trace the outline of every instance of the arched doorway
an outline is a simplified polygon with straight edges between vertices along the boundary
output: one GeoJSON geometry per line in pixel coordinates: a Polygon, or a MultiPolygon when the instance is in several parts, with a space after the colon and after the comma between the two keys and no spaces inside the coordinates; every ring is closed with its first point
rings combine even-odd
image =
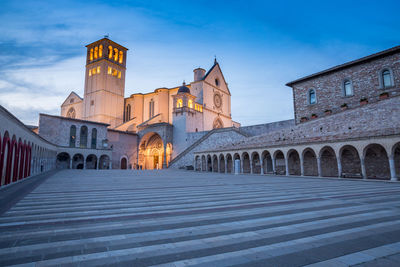
{"type": "Polygon", "coordinates": [[[233,162],[231,154],[227,154],[226,158],[227,162],[227,173],[232,173],[233,171],[233,162]]]}
{"type": "Polygon", "coordinates": [[[346,177],[353,177],[353,178],[357,177],[362,178],[361,167],[361,163],[360,158],[358,152],[354,147],[350,145],[345,145],[347,146],[342,147],[340,151],[340,158],[342,169],[342,173],[339,175],[346,177]]]}
{"type": "Polygon", "coordinates": [[[273,167],[271,154],[267,151],[265,151],[262,153],[263,163],[263,168],[264,174],[271,173],[273,173],[273,167]]]}
{"type": "Polygon", "coordinates": [[[223,154],[221,154],[219,158],[220,165],[220,169],[219,172],[221,173],[225,173],[225,158],[223,154]]]}
{"type": "Polygon", "coordinates": [[[109,169],[110,167],[110,159],[108,155],[102,155],[101,157],[100,155],[99,164],[99,169],[109,169]]]}
{"type": "Polygon", "coordinates": [[[322,148],[320,152],[321,172],[321,176],[326,177],[337,177],[339,176],[338,172],[338,168],[336,156],[335,152],[331,147],[327,146],[327,147],[322,148]]]}
{"type": "Polygon", "coordinates": [[[83,169],[84,167],[84,158],[82,154],[76,154],[73,156],[72,163],[72,169],[83,169]]]}
{"type": "Polygon", "coordinates": [[[201,171],[201,166],[202,168],[201,164],[201,160],[199,155],[198,154],[195,158],[195,170],[197,171],[201,171]]]}
{"type": "Polygon", "coordinates": [[[92,154],[91,153],[88,157],[87,155],[86,162],[86,169],[97,169],[97,159],[96,155],[92,154]]]}
{"type": "Polygon", "coordinates": [[[151,132],[142,137],[139,148],[139,157],[138,162],[142,169],[154,170],[155,169],[163,169],[164,153],[164,144],[161,137],[157,133],[151,132]]]}
{"type": "Polygon", "coordinates": [[[253,152],[252,155],[252,169],[254,174],[261,174],[261,165],[260,158],[258,152],[253,152]]]}
{"type": "Polygon", "coordinates": [[[316,155],[314,151],[312,149],[308,148],[303,153],[303,161],[304,175],[307,176],[318,176],[318,167],[316,155]]]}
{"type": "Polygon", "coordinates": [[[285,159],[284,155],[282,151],[279,150],[275,152],[275,170],[277,175],[286,175],[286,166],[285,159]]]}
{"type": "Polygon", "coordinates": [[[243,173],[250,173],[251,171],[250,162],[250,158],[248,153],[246,152],[245,151],[242,155],[243,167],[243,173]]]}
{"type": "Polygon", "coordinates": [[[208,172],[212,172],[212,165],[211,156],[209,155],[207,155],[207,170],[208,172]]]}
{"type": "Polygon", "coordinates": [[[364,151],[365,159],[364,161],[367,178],[379,179],[386,180],[390,180],[390,172],[389,161],[386,150],[382,145],[376,144],[371,144],[366,147],[364,151]]]}
{"type": "Polygon", "coordinates": [[[295,150],[293,149],[288,152],[288,163],[289,175],[297,175],[297,176],[301,175],[301,167],[300,158],[298,152],[295,150]]]}
{"type": "Polygon", "coordinates": [[[121,158],[120,167],[122,169],[127,169],[127,161],[126,157],[122,157],[124,158],[121,158]]]}
{"type": "Polygon", "coordinates": [[[213,164],[212,168],[213,172],[218,172],[218,159],[216,155],[214,155],[213,157],[213,161],[212,165],[213,164]]]}
{"type": "Polygon", "coordinates": [[[56,163],[56,168],[59,169],[69,169],[70,167],[70,163],[71,159],[69,154],[65,152],[64,152],[57,154],[56,163]]]}

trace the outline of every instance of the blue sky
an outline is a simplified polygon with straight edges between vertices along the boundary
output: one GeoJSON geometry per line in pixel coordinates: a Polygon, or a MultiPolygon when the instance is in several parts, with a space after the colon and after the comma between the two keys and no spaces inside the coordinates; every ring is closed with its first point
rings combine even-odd
{"type": "Polygon", "coordinates": [[[84,83],[85,45],[101,38],[106,34],[113,40],[129,48],[127,65],[126,96],[136,92],[149,92],[160,87],[172,87],[180,84],[183,80],[193,81],[193,68],[202,67],[209,70],[216,55],[232,93],[232,118],[244,125],[256,124],[293,118],[292,90],[284,84],[292,80],[400,44],[400,1],[234,1],[187,1],[6,1],[2,0],[0,6],[0,103],[27,124],[37,124],[38,113],[59,114],[61,104],[72,89],[82,96],[84,83]]]}

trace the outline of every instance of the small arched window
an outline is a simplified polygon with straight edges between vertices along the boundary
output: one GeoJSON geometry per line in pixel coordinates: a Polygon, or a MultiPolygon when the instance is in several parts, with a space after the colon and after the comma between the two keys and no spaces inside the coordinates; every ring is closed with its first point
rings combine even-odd
{"type": "Polygon", "coordinates": [[[94,60],[93,59],[93,48],[91,48],[90,51],[90,61],[94,60]]]}
{"type": "Polygon", "coordinates": [[[353,91],[352,84],[350,80],[345,80],[343,86],[344,92],[344,96],[351,96],[353,95],[353,91]]]}
{"type": "Polygon", "coordinates": [[[99,57],[100,59],[103,55],[103,47],[101,44],[99,47],[99,57]]]}
{"type": "Polygon", "coordinates": [[[219,86],[219,79],[217,77],[215,80],[215,85],[218,86],[219,86]]]}
{"type": "Polygon", "coordinates": [[[80,130],[80,147],[82,148],[86,148],[87,146],[88,130],[86,126],[82,126],[80,130]]]}
{"type": "Polygon", "coordinates": [[[126,111],[125,118],[126,121],[129,121],[131,117],[131,106],[129,103],[126,107],[126,111]]]}
{"type": "Polygon", "coordinates": [[[386,69],[382,71],[382,82],[383,88],[391,87],[392,85],[392,81],[391,72],[387,69],[386,69]]]}
{"type": "Polygon", "coordinates": [[[98,129],[94,128],[92,130],[91,146],[92,149],[96,149],[97,143],[97,130],[98,129]]]}
{"type": "Polygon", "coordinates": [[[119,63],[122,64],[123,62],[123,53],[121,50],[119,53],[119,63]]]}
{"type": "Polygon", "coordinates": [[[190,98],[190,100],[188,100],[188,106],[189,108],[193,108],[193,102],[190,98]]]}
{"type": "Polygon", "coordinates": [[[66,117],[71,118],[75,118],[76,117],[75,110],[74,108],[70,108],[67,113],[66,117]]]}
{"type": "Polygon", "coordinates": [[[113,50],[112,46],[110,46],[108,47],[109,55],[109,59],[112,59],[113,57],[113,50]]]}
{"type": "Polygon", "coordinates": [[[76,126],[74,125],[73,124],[70,128],[70,139],[69,146],[71,147],[75,147],[76,139],[76,126]]]}
{"type": "Polygon", "coordinates": [[[309,97],[308,95],[309,100],[309,104],[315,104],[316,102],[316,93],[314,89],[310,89],[312,90],[309,90],[309,97]]]}
{"type": "Polygon", "coordinates": [[[94,52],[94,59],[97,59],[98,57],[98,48],[96,45],[94,52]]]}
{"type": "Polygon", "coordinates": [[[119,56],[118,49],[117,48],[114,48],[114,61],[118,61],[118,54],[119,56]]]}
{"type": "Polygon", "coordinates": [[[182,99],[178,99],[177,102],[177,108],[182,108],[183,107],[183,103],[182,99]]]}

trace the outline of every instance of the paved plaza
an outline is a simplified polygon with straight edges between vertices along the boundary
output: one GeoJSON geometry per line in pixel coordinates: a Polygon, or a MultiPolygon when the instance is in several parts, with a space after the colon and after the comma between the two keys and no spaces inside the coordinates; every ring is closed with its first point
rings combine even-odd
{"type": "Polygon", "coordinates": [[[253,175],[233,175],[178,171],[64,170],[49,177],[0,217],[0,266],[12,265],[37,266],[83,266],[98,265],[143,266],[301,266],[307,265],[326,266],[400,266],[400,183],[293,177],[280,177],[253,175]]]}

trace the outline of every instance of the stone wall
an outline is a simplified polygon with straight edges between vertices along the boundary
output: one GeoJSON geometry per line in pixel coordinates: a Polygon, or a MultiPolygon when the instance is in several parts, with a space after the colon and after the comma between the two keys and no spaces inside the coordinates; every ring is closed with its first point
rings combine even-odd
{"type": "MultiPolygon", "coordinates": [[[[277,130],[261,135],[242,140],[231,147],[234,148],[241,148],[260,147],[268,145],[298,144],[308,142],[331,141],[354,138],[385,135],[400,133],[400,96],[396,96],[388,99],[386,99],[354,109],[347,110],[321,118],[313,119],[313,120],[280,130],[277,130]]],[[[224,146],[223,149],[229,149],[224,146]]]]}
{"type": "Polygon", "coordinates": [[[121,161],[122,157],[127,157],[128,168],[135,168],[137,163],[138,143],[138,135],[133,133],[123,132],[118,131],[109,129],[108,132],[108,139],[110,147],[112,147],[112,169],[121,169],[121,161]]]}
{"type": "MultiPolygon", "coordinates": [[[[231,129],[218,129],[190,151],[177,161],[170,165],[169,167],[173,169],[183,168],[187,166],[193,166],[194,153],[197,152],[216,148],[214,147],[225,145],[231,145],[247,137],[235,130],[231,129]]],[[[194,141],[194,137],[201,136],[201,133],[191,133],[194,141]]]]}
{"type": "Polygon", "coordinates": [[[75,147],[80,147],[80,130],[82,126],[86,126],[88,128],[87,141],[87,147],[91,149],[91,144],[92,130],[95,129],[97,130],[97,136],[96,149],[103,149],[103,141],[107,139],[107,124],[68,118],[64,117],[56,116],[45,114],[40,114],[39,121],[39,135],[50,142],[55,144],[59,146],[69,147],[70,137],[70,129],[72,125],[76,125],[76,136],[75,147]]]}
{"type": "Polygon", "coordinates": [[[267,133],[271,131],[280,130],[288,127],[292,127],[295,125],[295,121],[293,119],[289,120],[279,121],[275,122],[248,126],[240,127],[239,130],[249,136],[254,136],[261,135],[267,133]]]}
{"type": "Polygon", "coordinates": [[[316,114],[319,117],[325,116],[325,111],[330,110],[334,113],[341,112],[341,104],[347,104],[348,108],[356,108],[360,106],[360,99],[367,98],[370,103],[377,102],[381,93],[386,92],[393,96],[400,95],[400,52],[364,62],[329,73],[295,83],[291,85],[293,89],[295,116],[296,123],[300,123],[302,116],[310,119],[312,114],[316,114]],[[382,86],[381,71],[386,68],[390,70],[392,74],[392,80],[393,86],[385,89],[382,86]],[[344,96],[344,80],[349,80],[353,88],[353,96],[344,96]],[[314,89],[316,93],[317,103],[309,105],[308,95],[310,89],[314,89]]]}

